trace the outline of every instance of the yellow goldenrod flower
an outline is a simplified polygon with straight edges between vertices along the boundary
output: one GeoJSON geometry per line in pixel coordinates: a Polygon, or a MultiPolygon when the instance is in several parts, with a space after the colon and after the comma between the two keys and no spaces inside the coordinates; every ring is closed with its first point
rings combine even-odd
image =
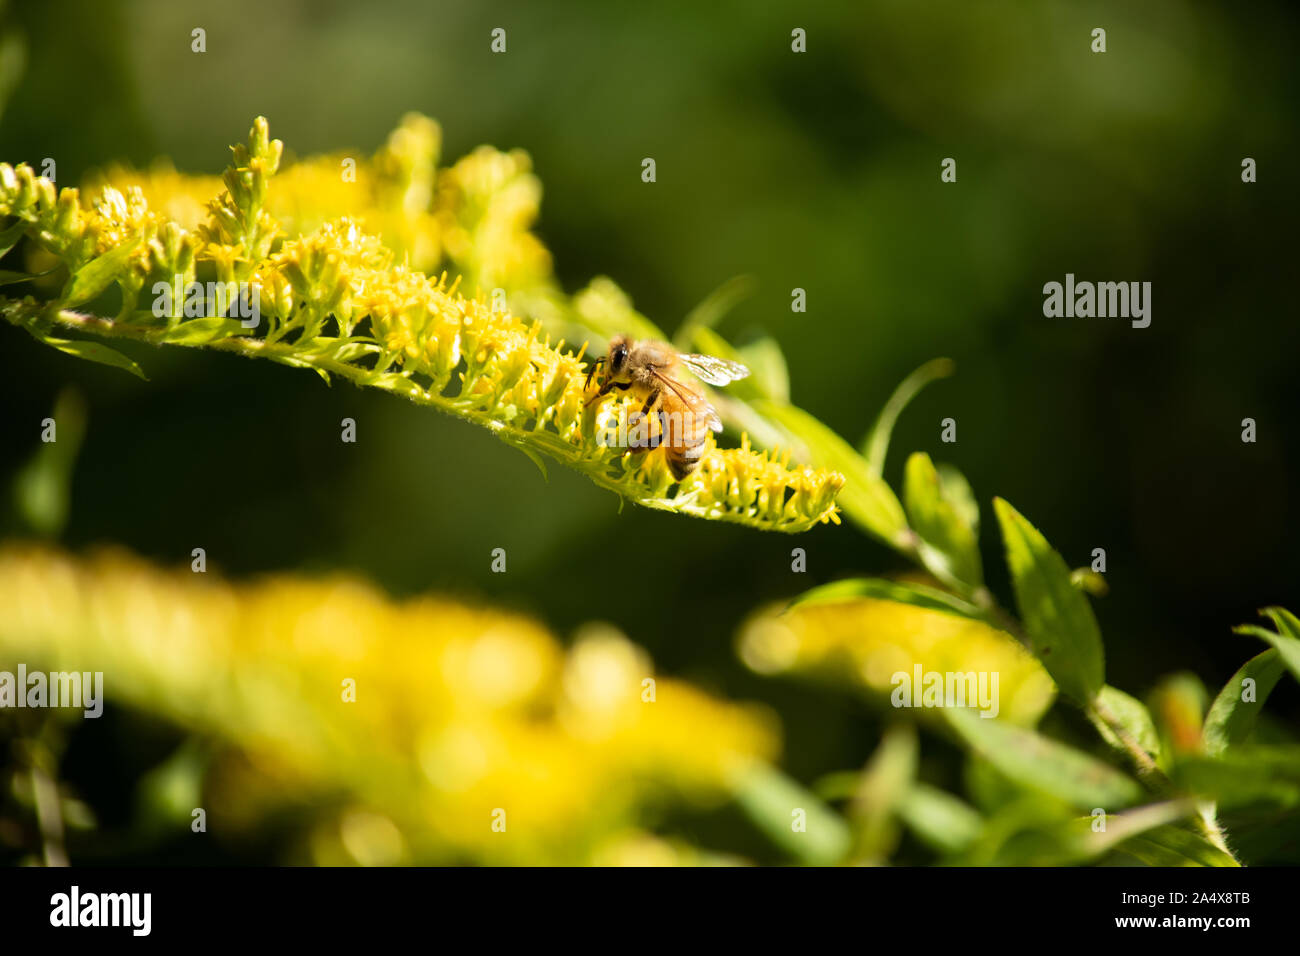
{"type": "Polygon", "coordinates": [[[428,597],[397,604],[352,577],[313,581],[284,575],[247,585],[231,585],[210,574],[158,570],[118,550],[79,560],[41,546],[0,545],[0,660],[49,670],[102,671],[107,701],[156,713],[214,743],[203,803],[217,832],[249,826],[272,809],[323,799],[344,808],[337,817],[327,813],[303,854],[319,862],[387,863],[468,858],[488,862],[585,862],[610,856],[629,861],[665,853],[659,843],[611,849],[638,820],[641,807],[666,797],[720,800],[739,768],[774,757],[777,732],[761,714],[710,698],[680,681],[656,676],[647,656],[610,627],[583,632],[567,654],[543,627],[524,617],[428,597]],[[504,831],[492,828],[499,810],[504,831]]]}
{"type": "Polygon", "coordinates": [[[437,217],[448,256],[453,260],[469,285],[486,295],[496,288],[510,290],[535,288],[551,281],[551,264],[549,252],[529,230],[539,213],[542,184],[531,172],[531,159],[521,150],[504,153],[482,146],[442,173],[439,179],[437,217]]]}
{"type": "Polygon", "coordinates": [[[25,166],[0,165],[0,215],[16,216],[28,236],[67,265],[72,278],[57,300],[0,299],[4,318],[59,349],[140,372],[131,361],[106,348],[49,337],[55,324],[97,335],[238,352],[384,389],[487,427],[538,462],[544,454],[587,474],[593,481],[645,506],[792,533],[837,518],[835,499],[845,480],[838,472],[795,466],[773,452],[715,448],[711,434],[701,466],[684,481],[675,482],[660,453],[629,450],[601,440],[633,404],[615,399],[588,408],[584,357],[542,335],[540,321],[526,321],[484,295],[465,297],[457,280],[425,275],[416,264],[435,260],[443,244],[472,282],[531,289],[530,308],[542,311],[558,302],[547,252],[528,231],[541,193],[524,154],[479,150],[446,171],[433,200],[438,131],[430,121],[411,116],[351,184],[333,180],[337,156],[299,163],[277,178],[284,148],[259,118],[221,180],[225,188],[206,202],[206,216],[195,222],[196,189],[215,185],[209,180],[186,181],[165,168],[143,176],[116,169],[87,201],[75,189],[59,192],[25,166]],[[180,291],[210,276],[222,290],[243,287],[258,309],[249,327],[207,295],[196,316],[180,291]],[[116,282],[123,304],[112,320],[74,310],[116,282]],[[158,307],[159,288],[168,290],[169,305],[158,307]]]}
{"type": "Polygon", "coordinates": [[[905,684],[910,692],[916,675],[976,674],[997,675],[997,718],[1031,726],[1048,709],[1056,688],[1044,669],[1012,636],[985,623],[970,618],[893,601],[857,598],[834,602],[797,606],[784,613],[774,607],[758,613],[745,625],[740,636],[740,655],[749,668],[763,674],[791,673],[817,675],[848,683],[885,702],[905,684]]]}

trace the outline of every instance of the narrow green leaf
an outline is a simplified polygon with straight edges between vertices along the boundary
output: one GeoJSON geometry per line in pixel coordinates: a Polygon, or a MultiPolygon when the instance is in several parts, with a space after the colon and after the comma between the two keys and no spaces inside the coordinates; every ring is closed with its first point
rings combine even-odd
{"type": "Polygon", "coordinates": [[[751,370],[751,378],[764,397],[783,403],[788,403],[790,386],[788,367],[782,350],[778,342],[770,336],[765,336],[739,349],[740,361],[751,370]]]}
{"type": "Polygon", "coordinates": [[[983,824],[982,816],[966,802],[942,790],[917,781],[898,805],[898,812],[905,825],[922,841],[941,853],[949,854],[961,852],[978,838],[983,824]]]}
{"type": "Polygon", "coordinates": [[[1175,779],[1196,794],[1226,807],[1238,806],[1259,802],[1273,803],[1288,807],[1300,805],[1300,745],[1278,745],[1274,746],[1241,746],[1228,749],[1216,757],[1186,756],[1180,759],[1175,770],[1175,779]]]}
{"type": "Polygon", "coordinates": [[[944,499],[940,476],[927,454],[918,452],[909,457],[905,468],[904,501],[911,526],[921,539],[920,556],[927,568],[943,582],[975,589],[982,586],[982,571],[979,551],[974,531],[963,519],[952,503],[944,499]]]}
{"type": "Polygon", "coordinates": [[[374,377],[368,384],[415,399],[421,398],[426,394],[424,389],[416,382],[404,375],[397,373],[385,373],[374,377]]]}
{"type": "Polygon", "coordinates": [[[61,304],[65,307],[72,307],[92,299],[114,282],[124,273],[129,258],[139,244],[142,237],[138,235],[127,242],[110,250],[82,267],[70,280],[69,287],[63,296],[61,304]]]}
{"type": "Polygon", "coordinates": [[[193,346],[210,344],[220,340],[249,333],[253,330],[244,327],[238,320],[221,317],[204,317],[184,321],[163,334],[159,340],[170,344],[187,345],[193,346]]]}
{"type": "Polygon", "coordinates": [[[1206,754],[1213,757],[1220,755],[1228,748],[1238,746],[1249,739],[1265,701],[1285,670],[1278,650],[1270,649],[1249,660],[1230,678],[1211,705],[1202,730],[1202,737],[1206,754]],[[1242,700],[1250,680],[1251,701],[1242,700]]]}
{"type": "Polygon", "coordinates": [[[857,771],[839,771],[825,775],[814,782],[811,789],[820,799],[828,802],[851,799],[856,792],[861,774],[857,771]]]}
{"type": "Polygon", "coordinates": [[[1030,828],[1027,840],[1023,834],[1005,844],[992,862],[1004,866],[1036,866],[1078,864],[1097,859],[1140,835],[1163,827],[1170,826],[1194,813],[1194,803],[1186,800],[1176,800],[1141,806],[1121,812],[1105,812],[1101,815],[1095,813],[1100,807],[1085,816],[1058,823],[1039,824],[1030,828]]]}
{"type": "Polygon", "coordinates": [[[813,588],[791,601],[786,610],[807,605],[839,603],[865,598],[893,601],[918,607],[946,612],[981,621],[985,620],[984,612],[977,606],[945,591],[921,585],[896,582],[882,579],[847,579],[813,588]]]}
{"type": "Polygon", "coordinates": [[[882,476],[889,443],[893,429],[900,414],[920,390],[933,381],[952,375],[956,366],[949,358],[939,358],[926,363],[914,371],[903,380],[888,399],[879,416],[862,445],[862,452],[871,473],[878,477],[882,476]]]}
{"type": "Polygon", "coordinates": [[[0,233],[0,258],[8,254],[23,236],[29,225],[25,220],[19,219],[0,233]]]}
{"type": "Polygon", "coordinates": [[[1231,839],[1232,850],[1246,865],[1281,865],[1294,866],[1296,861],[1295,847],[1300,846],[1300,814],[1289,808],[1266,804],[1256,804],[1217,813],[1217,819],[1231,839]]]}
{"type": "Polygon", "coordinates": [[[868,467],[865,459],[837,434],[817,419],[797,407],[759,400],[753,404],[759,412],[788,431],[807,447],[816,465],[842,472],[847,482],[838,499],[839,505],[847,516],[870,534],[892,548],[905,549],[910,545],[911,537],[902,506],[888,484],[868,467]]]}
{"type": "Polygon", "coordinates": [[[1144,791],[1136,781],[1115,768],[1071,747],[1024,728],[1017,727],[1000,720],[983,718],[966,708],[944,708],[941,713],[965,742],[1009,778],[1022,786],[1051,795],[1071,805],[1090,810],[1096,807],[1119,809],[1138,803],[1144,791]]]}
{"type": "Polygon", "coordinates": [[[1040,532],[1002,498],[994,498],[995,511],[1001,526],[1018,607],[1034,651],[1062,691],[1079,703],[1086,704],[1096,696],[1104,684],[1104,656],[1099,628],[1087,599],[1071,583],[1069,570],[1060,555],[1053,550],[1040,532]]]}
{"type": "MultiPolygon", "coordinates": [[[[308,369],[318,374],[327,385],[331,384],[328,371],[313,362],[303,360],[291,355],[279,355],[268,352],[267,356],[270,360],[290,367],[308,369]]],[[[400,375],[380,375],[365,380],[364,384],[371,385],[391,391],[396,391],[411,395],[410,390],[401,388],[387,380],[392,379],[403,379],[411,386],[417,388],[414,383],[400,375]],[[383,383],[378,379],[384,379],[383,383]]]]}
{"type": "Polygon", "coordinates": [[[1300,640],[1300,619],[1290,611],[1282,607],[1272,606],[1263,609],[1262,613],[1272,620],[1279,633],[1296,640],[1300,640]]]}
{"type": "Polygon", "coordinates": [[[25,326],[28,332],[39,341],[66,353],[89,361],[122,369],[147,381],[147,377],[137,363],[113,349],[99,343],[80,340],[65,340],[46,335],[29,326],[25,326]]]}
{"type": "Polygon", "coordinates": [[[38,273],[27,273],[8,270],[0,270],[0,286],[12,285],[37,279],[50,275],[56,271],[61,266],[56,266],[48,270],[38,273]]]}
{"type": "Polygon", "coordinates": [[[1201,866],[1208,867],[1239,867],[1238,862],[1208,841],[1205,837],[1182,824],[1168,824],[1129,838],[1119,845],[1102,863],[1107,865],[1177,867],[1201,866]]]}
{"type": "Polygon", "coordinates": [[[886,732],[859,780],[850,809],[855,841],[854,855],[860,860],[872,862],[885,860],[891,855],[897,843],[899,829],[895,820],[896,808],[911,788],[916,774],[918,747],[915,727],[910,724],[896,724],[886,732]]]}
{"type": "Polygon", "coordinates": [[[1290,672],[1300,681],[1300,641],[1284,633],[1276,633],[1255,625],[1241,625],[1233,629],[1235,633],[1258,637],[1271,645],[1278,653],[1280,660],[1290,672]]]}
{"type": "MultiPolygon", "coordinates": [[[[1123,731],[1155,759],[1159,758],[1161,749],[1159,734],[1149,710],[1141,701],[1110,685],[1105,685],[1098,695],[1096,703],[1097,710],[1115,721],[1123,731]]],[[[1103,718],[1096,723],[1098,731],[1107,742],[1117,749],[1125,749],[1121,739],[1103,718]]]]}
{"type": "Polygon", "coordinates": [[[980,516],[979,507],[971,486],[959,469],[949,463],[938,463],[936,467],[940,478],[942,495],[956,510],[961,519],[970,527],[977,539],[980,525],[980,516]]]}
{"type": "Polygon", "coordinates": [[[59,395],[50,416],[54,423],[56,441],[39,443],[37,450],[15,476],[13,486],[16,510],[28,528],[39,535],[57,537],[65,526],[69,512],[71,479],[77,455],[84,437],[86,416],[85,403],[77,392],[65,388],[59,395]]]}
{"type": "Polygon", "coordinates": [[[752,276],[741,275],[729,279],[713,291],[687,314],[673,339],[675,346],[682,351],[690,351],[704,347],[695,341],[695,334],[701,329],[711,329],[740,302],[751,294],[756,284],[752,276]]]}
{"type": "Polygon", "coordinates": [[[813,865],[831,865],[843,860],[851,849],[851,832],[845,821],[810,792],[774,768],[761,764],[753,764],[734,774],[733,792],[739,806],[752,822],[762,830],[773,843],[799,861],[813,865]]]}
{"type": "Polygon", "coordinates": [[[510,441],[506,442],[521,451],[538,469],[545,482],[549,483],[549,477],[547,467],[543,458],[534,450],[518,442],[510,441]]]}

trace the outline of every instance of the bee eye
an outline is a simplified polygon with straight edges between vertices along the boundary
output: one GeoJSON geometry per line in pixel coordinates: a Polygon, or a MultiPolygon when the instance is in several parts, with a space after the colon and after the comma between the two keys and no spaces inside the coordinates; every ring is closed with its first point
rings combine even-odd
{"type": "Polygon", "coordinates": [[[625,345],[619,344],[614,349],[612,354],[611,361],[615,371],[621,370],[627,358],[628,351],[625,345]]]}

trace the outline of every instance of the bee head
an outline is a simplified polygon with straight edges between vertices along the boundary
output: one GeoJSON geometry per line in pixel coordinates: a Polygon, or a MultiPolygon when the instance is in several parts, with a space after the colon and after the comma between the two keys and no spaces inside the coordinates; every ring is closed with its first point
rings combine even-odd
{"type": "Polygon", "coordinates": [[[611,340],[608,355],[608,363],[611,376],[618,377],[625,371],[629,354],[629,347],[626,337],[620,335],[611,340]]]}

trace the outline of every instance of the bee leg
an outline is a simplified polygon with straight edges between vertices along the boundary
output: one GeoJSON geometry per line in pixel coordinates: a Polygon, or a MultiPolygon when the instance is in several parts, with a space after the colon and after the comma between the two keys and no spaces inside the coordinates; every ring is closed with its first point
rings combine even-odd
{"type": "Polygon", "coordinates": [[[605,358],[596,358],[593,362],[587,375],[584,387],[584,391],[589,389],[592,379],[596,372],[605,364],[605,358]]]}
{"type": "MultiPolygon", "coordinates": [[[[661,410],[658,417],[660,426],[658,433],[648,434],[646,442],[632,449],[636,452],[645,452],[655,449],[661,444],[666,433],[664,429],[664,416],[661,410]]],[[[646,420],[651,409],[659,399],[661,389],[655,388],[647,398],[639,412],[633,415],[634,420],[646,420]]]]}
{"type": "Polygon", "coordinates": [[[631,382],[622,383],[606,382],[598,391],[595,395],[584,404],[584,407],[588,407],[612,389],[626,390],[631,387],[631,382]]]}

